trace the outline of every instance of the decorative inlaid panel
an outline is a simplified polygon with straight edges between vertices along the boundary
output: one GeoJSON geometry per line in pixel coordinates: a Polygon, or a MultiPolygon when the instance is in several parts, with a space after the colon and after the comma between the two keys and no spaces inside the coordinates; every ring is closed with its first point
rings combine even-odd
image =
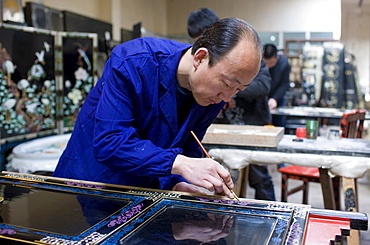
{"type": "Polygon", "coordinates": [[[62,102],[63,118],[64,127],[72,129],[76,120],[80,109],[88,94],[94,85],[95,84],[96,66],[94,60],[95,58],[94,53],[97,48],[97,38],[96,34],[80,33],[61,33],[62,50],[63,66],[62,64],[63,86],[63,100],[62,102]]]}
{"type": "Polygon", "coordinates": [[[55,37],[51,32],[37,32],[31,29],[18,29],[6,28],[5,24],[0,30],[0,137],[1,139],[56,129],[56,84],[54,71],[55,67],[54,47],[55,37]]]}

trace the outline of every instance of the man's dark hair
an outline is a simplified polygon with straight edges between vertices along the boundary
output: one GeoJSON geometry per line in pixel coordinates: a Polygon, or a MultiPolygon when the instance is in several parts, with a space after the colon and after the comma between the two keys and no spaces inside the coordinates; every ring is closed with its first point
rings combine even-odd
{"type": "Polygon", "coordinates": [[[191,52],[193,56],[199,48],[206,48],[209,53],[209,66],[211,67],[224,57],[232,48],[234,48],[243,37],[248,37],[252,41],[253,41],[256,48],[262,55],[262,47],[261,40],[258,34],[254,28],[247,22],[243,20],[236,18],[225,18],[227,19],[222,19],[216,22],[204,31],[203,35],[201,35],[199,39],[195,41],[191,52]]]}
{"type": "Polygon", "coordinates": [[[214,23],[219,20],[219,18],[217,14],[212,10],[208,8],[201,8],[195,11],[194,11],[189,15],[188,20],[187,27],[189,36],[193,38],[196,38],[202,35],[205,29],[214,23]]]}
{"type": "Polygon", "coordinates": [[[263,58],[268,59],[273,58],[271,57],[276,57],[278,52],[278,51],[275,45],[273,44],[265,44],[263,50],[263,58]]]}

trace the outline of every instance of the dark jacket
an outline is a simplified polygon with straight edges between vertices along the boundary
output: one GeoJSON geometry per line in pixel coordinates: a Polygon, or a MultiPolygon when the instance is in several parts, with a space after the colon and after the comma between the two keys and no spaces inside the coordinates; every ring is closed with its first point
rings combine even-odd
{"type": "Polygon", "coordinates": [[[284,98],[285,92],[289,90],[290,82],[289,83],[290,66],[287,58],[283,55],[279,55],[279,58],[275,66],[269,69],[270,74],[272,79],[271,84],[271,89],[269,94],[269,98],[273,98],[277,101],[278,105],[282,105],[284,98]]]}

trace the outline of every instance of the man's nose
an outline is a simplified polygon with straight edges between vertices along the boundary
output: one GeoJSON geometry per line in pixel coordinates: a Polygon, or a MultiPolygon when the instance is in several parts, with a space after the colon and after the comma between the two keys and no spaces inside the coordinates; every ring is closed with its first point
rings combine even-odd
{"type": "Polygon", "coordinates": [[[237,91],[231,90],[227,91],[224,91],[220,93],[218,97],[225,102],[227,102],[231,101],[232,97],[237,93],[237,91]]]}

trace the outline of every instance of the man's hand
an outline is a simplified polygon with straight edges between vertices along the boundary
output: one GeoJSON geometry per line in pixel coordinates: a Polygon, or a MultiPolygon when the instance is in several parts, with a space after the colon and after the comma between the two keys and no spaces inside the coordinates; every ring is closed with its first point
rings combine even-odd
{"type": "Polygon", "coordinates": [[[268,101],[268,105],[270,110],[276,108],[277,106],[277,102],[274,98],[270,98],[268,101]]]}
{"type": "Polygon", "coordinates": [[[230,191],[234,186],[233,182],[230,175],[228,171],[217,162],[212,159],[208,158],[190,158],[182,155],[178,155],[175,160],[172,169],[171,173],[180,175],[188,181],[194,185],[204,188],[212,192],[219,193],[225,193],[229,198],[233,199],[234,197],[230,191]]]}

